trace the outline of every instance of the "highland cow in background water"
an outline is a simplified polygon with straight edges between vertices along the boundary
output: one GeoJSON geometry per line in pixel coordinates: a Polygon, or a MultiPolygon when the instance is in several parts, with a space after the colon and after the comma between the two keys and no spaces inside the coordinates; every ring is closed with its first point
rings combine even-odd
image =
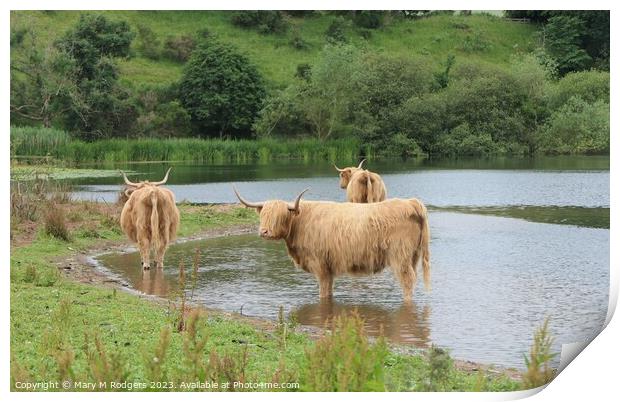
{"type": "Polygon", "coordinates": [[[380,176],[376,173],[363,169],[362,166],[366,159],[363,159],[357,167],[349,167],[341,169],[334,165],[339,172],[340,178],[340,188],[346,189],[347,201],[357,203],[367,203],[380,202],[385,200],[387,195],[387,191],[384,183],[380,176]]]}

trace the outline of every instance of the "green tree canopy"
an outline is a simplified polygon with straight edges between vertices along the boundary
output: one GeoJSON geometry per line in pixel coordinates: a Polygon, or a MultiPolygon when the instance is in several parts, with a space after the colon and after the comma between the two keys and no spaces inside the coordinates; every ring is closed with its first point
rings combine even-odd
{"type": "Polygon", "coordinates": [[[252,125],[260,110],[266,93],[262,79],[256,67],[247,58],[231,46],[211,39],[200,44],[193,53],[186,66],[180,85],[180,97],[183,105],[189,113],[193,122],[202,133],[210,136],[215,134],[221,137],[226,135],[241,136],[248,136],[251,130],[252,125]]]}

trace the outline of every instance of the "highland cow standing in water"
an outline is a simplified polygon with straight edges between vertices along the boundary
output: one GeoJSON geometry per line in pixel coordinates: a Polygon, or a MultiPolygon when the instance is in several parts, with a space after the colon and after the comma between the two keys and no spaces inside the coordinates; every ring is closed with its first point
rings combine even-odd
{"type": "Polygon", "coordinates": [[[143,181],[138,183],[133,183],[121,172],[128,189],[124,191],[124,195],[128,197],[121,214],[120,220],[122,229],[132,242],[137,243],[140,251],[143,269],[150,269],[150,254],[152,249],[155,255],[156,268],[163,268],[164,256],[169,243],[175,239],[180,217],[179,212],[176,206],[174,194],[169,189],[157,187],[167,182],[170,170],[169,168],[163,180],[158,182],[143,181]]]}
{"type": "Polygon", "coordinates": [[[361,168],[365,160],[364,158],[357,167],[349,167],[341,169],[334,165],[339,172],[340,178],[340,188],[346,189],[347,201],[357,203],[369,203],[385,201],[387,192],[384,182],[379,175],[375,173],[361,168]]]}
{"type": "Polygon", "coordinates": [[[425,287],[430,289],[430,257],[429,246],[430,236],[426,206],[416,199],[392,199],[379,203],[363,204],[313,201],[300,201],[304,192],[300,193],[293,203],[277,200],[261,202],[248,202],[233,188],[240,202],[247,207],[256,208],[260,216],[259,235],[265,239],[284,240],[289,254],[296,266],[314,275],[319,283],[320,298],[328,298],[333,295],[333,278],[347,274],[368,275],[380,272],[387,266],[392,268],[402,287],[404,300],[411,300],[417,279],[416,268],[421,260],[425,287]]]}

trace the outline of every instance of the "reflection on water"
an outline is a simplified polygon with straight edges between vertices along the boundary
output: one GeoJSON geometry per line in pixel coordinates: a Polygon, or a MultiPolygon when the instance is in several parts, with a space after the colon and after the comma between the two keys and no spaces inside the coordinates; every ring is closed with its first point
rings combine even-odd
{"type": "Polygon", "coordinates": [[[302,324],[329,328],[334,319],[340,316],[355,313],[359,314],[364,320],[364,326],[368,334],[372,336],[383,335],[392,341],[404,344],[410,344],[420,347],[430,347],[430,306],[425,305],[420,308],[414,303],[404,303],[394,310],[371,304],[344,304],[332,300],[307,304],[293,310],[292,313],[297,321],[302,324]]]}
{"type": "Polygon", "coordinates": [[[135,289],[147,294],[161,296],[166,296],[170,294],[174,294],[174,289],[179,288],[165,279],[163,269],[159,268],[155,268],[150,270],[143,270],[140,276],[132,281],[134,283],[135,289]]]}
{"type": "MultiPolygon", "coordinates": [[[[517,205],[554,206],[609,207],[609,157],[533,158],[508,158],[428,161],[412,160],[404,162],[400,160],[371,161],[367,167],[381,174],[386,184],[389,197],[418,198],[428,205],[441,206],[513,206],[517,205]]],[[[308,164],[289,162],[263,165],[174,165],[168,187],[175,192],[177,200],[201,203],[226,203],[237,202],[230,184],[235,183],[241,192],[256,199],[289,199],[305,188],[311,188],[306,199],[345,201],[345,192],[338,187],[338,177],[330,162],[315,162],[308,164]]],[[[91,178],[71,181],[77,185],[76,198],[115,201],[121,182],[120,178],[91,178]]],[[[162,177],[167,167],[161,164],[134,164],[121,167],[137,170],[144,174],[133,177],[162,177]]]]}
{"type": "Polygon", "coordinates": [[[293,267],[282,242],[265,241],[254,234],[216,238],[173,245],[166,255],[166,266],[163,271],[151,270],[145,278],[142,274],[137,253],[100,256],[101,263],[115,274],[122,276],[134,287],[146,293],[163,295],[176,293],[179,263],[186,267],[188,288],[196,249],[201,250],[193,300],[206,306],[274,320],[281,305],[288,314],[295,313],[302,324],[322,326],[325,321],[348,310],[357,308],[371,334],[378,334],[381,328],[392,341],[420,345],[436,344],[450,348],[454,357],[514,367],[523,367],[523,355],[531,345],[534,331],[549,315],[551,332],[555,337],[554,351],[559,351],[561,344],[586,340],[599,332],[607,312],[609,281],[609,230],[528,222],[511,218],[432,211],[430,215],[433,290],[427,294],[419,283],[414,296],[415,304],[404,307],[400,287],[389,269],[372,277],[345,277],[336,279],[333,304],[319,304],[317,281],[309,274],[293,267]]]}

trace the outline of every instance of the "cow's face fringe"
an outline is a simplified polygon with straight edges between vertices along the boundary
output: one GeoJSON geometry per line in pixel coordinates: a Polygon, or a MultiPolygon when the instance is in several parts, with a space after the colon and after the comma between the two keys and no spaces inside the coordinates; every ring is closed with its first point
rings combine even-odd
{"type": "Polygon", "coordinates": [[[290,211],[286,202],[278,200],[267,201],[262,208],[259,209],[260,220],[259,233],[260,236],[266,239],[277,240],[282,239],[287,237],[290,231],[292,220],[296,213],[294,211],[290,211]]]}

